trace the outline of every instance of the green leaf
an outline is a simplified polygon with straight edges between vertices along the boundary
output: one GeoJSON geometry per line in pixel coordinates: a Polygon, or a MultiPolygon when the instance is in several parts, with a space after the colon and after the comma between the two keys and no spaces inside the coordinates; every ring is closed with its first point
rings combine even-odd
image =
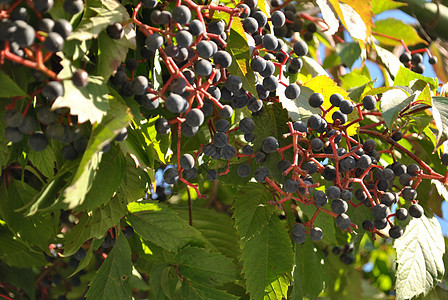
{"type": "Polygon", "coordinates": [[[445,271],[443,260],[443,255],[445,252],[445,244],[439,223],[435,217],[427,218],[424,214],[420,219],[413,218],[406,227],[402,237],[394,241],[394,247],[397,253],[396,290],[396,299],[410,299],[423,293],[425,295],[437,285],[445,271]]]}
{"type": "Polygon", "coordinates": [[[106,32],[101,33],[98,38],[98,46],[99,50],[103,49],[107,49],[107,51],[100,51],[98,55],[97,73],[101,76],[106,80],[112,75],[126,58],[129,49],[136,49],[136,34],[132,24],[127,25],[129,26],[124,27],[124,37],[118,40],[111,39],[106,32]]]}
{"type": "MultiPolygon", "coordinates": [[[[278,102],[263,106],[263,113],[252,117],[255,123],[255,129],[253,132],[255,136],[255,140],[253,142],[253,149],[260,149],[263,139],[268,136],[273,136],[278,140],[280,147],[286,146],[289,140],[283,138],[284,133],[288,132],[287,122],[289,121],[287,112],[278,102]],[[266,124],[271,124],[274,126],[266,126],[266,124]]],[[[277,180],[283,180],[284,177],[279,170],[277,166],[280,157],[279,153],[275,153],[268,155],[264,164],[269,170],[271,176],[277,180]]],[[[255,170],[259,165],[254,164],[252,169],[255,170]]]]}
{"type": "Polygon", "coordinates": [[[208,243],[198,230],[191,226],[185,221],[178,216],[175,212],[165,205],[153,203],[139,203],[135,202],[128,205],[129,214],[126,217],[133,228],[142,238],[151,242],[169,251],[176,252],[187,245],[192,245],[203,246],[208,243]]]}
{"type": "Polygon", "coordinates": [[[389,75],[393,78],[398,78],[397,72],[398,74],[398,72],[402,66],[401,62],[399,60],[394,54],[387,50],[375,44],[374,43],[374,47],[377,53],[379,61],[386,69],[387,70],[389,75]]]}
{"type": "Polygon", "coordinates": [[[295,244],[295,267],[293,277],[294,282],[293,285],[292,297],[295,299],[301,299],[305,297],[312,299],[316,298],[325,287],[327,276],[324,253],[316,248],[314,242],[307,238],[306,242],[303,245],[295,244]]]}
{"type": "Polygon", "coordinates": [[[131,275],[132,267],[131,254],[131,250],[127,241],[123,234],[118,234],[115,245],[101,266],[93,280],[89,285],[90,287],[86,295],[86,299],[131,299],[132,294],[128,283],[128,279],[131,275]]]}
{"type": "Polygon", "coordinates": [[[28,157],[31,162],[44,176],[48,178],[52,178],[54,175],[55,169],[56,157],[54,151],[52,147],[47,147],[42,151],[30,151],[28,155],[28,157]]]}
{"type": "MultiPolygon", "coordinates": [[[[314,226],[321,228],[323,232],[323,241],[329,244],[337,244],[336,234],[336,230],[340,230],[335,228],[335,222],[333,217],[325,213],[320,212],[316,219],[315,218],[314,226]]],[[[313,205],[308,205],[304,206],[299,207],[310,220],[315,213],[317,208],[313,205]]]]}
{"type": "Polygon", "coordinates": [[[269,284],[270,285],[266,287],[264,299],[267,300],[285,299],[283,296],[287,294],[289,285],[290,285],[290,277],[289,275],[287,276],[283,276],[279,277],[274,281],[269,284]]]}
{"type": "Polygon", "coordinates": [[[3,262],[0,262],[0,268],[2,271],[0,274],[0,281],[3,283],[8,283],[12,285],[17,288],[23,289],[26,293],[29,298],[33,300],[35,299],[35,273],[32,269],[28,268],[21,268],[11,267],[7,265],[3,262]]]}
{"type": "Polygon", "coordinates": [[[240,299],[233,295],[227,293],[221,290],[216,289],[209,287],[210,286],[194,282],[183,282],[182,287],[183,296],[188,300],[235,300],[240,299]]]}
{"type": "Polygon", "coordinates": [[[375,15],[377,15],[384,11],[389,10],[395,9],[408,4],[404,3],[397,2],[393,0],[372,0],[371,2],[372,6],[372,10],[375,15]]]}
{"type": "Polygon", "coordinates": [[[348,90],[357,87],[364,85],[367,83],[371,82],[370,78],[367,76],[370,74],[366,73],[366,72],[364,68],[359,68],[361,69],[353,69],[351,72],[344,75],[340,76],[341,82],[341,87],[348,90]]]}
{"type": "Polygon", "coordinates": [[[22,212],[17,212],[17,210],[21,208],[33,199],[33,198],[38,192],[22,181],[15,180],[11,180],[6,188],[6,184],[4,181],[0,188],[0,193],[2,196],[2,201],[0,201],[0,216],[14,234],[21,237],[23,240],[31,246],[37,246],[43,249],[48,249],[52,235],[56,233],[55,222],[55,217],[48,214],[43,214],[25,218],[22,212]]]}
{"type": "Polygon", "coordinates": [[[311,74],[313,77],[321,75],[325,75],[328,76],[328,74],[318,62],[311,58],[306,56],[302,56],[304,57],[301,57],[304,66],[310,75],[311,74]]]}
{"type": "Polygon", "coordinates": [[[409,86],[414,82],[417,80],[421,80],[429,84],[433,93],[438,87],[438,82],[437,78],[433,78],[424,76],[420,74],[414,72],[402,66],[401,65],[394,81],[394,86],[409,86]]]}
{"type": "Polygon", "coordinates": [[[85,11],[80,23],[74,31],[69,37],[68,40],[73,40],[73,39],[82,41],[97,38],[99,34],[105,30],[108,25],[118,22],[124,22],[130,19],[125,7],[117,1],[111,0],[86,0],[85,11]]]}
{"type": "Polygon", "coordinates": [[[438,130],[437,139],[437,145],[439,145],[446,139],[445,137],[442,141],[442,136],[447,136],[448,132],[448,98],[442,97],[432,97],[432,112],[434,119],[436,125],[438,130]]]}
{"type": "Polygon", "coordinates": [[[171,145],[171,134],[163,135],[158,134],[155,128],[155,122],[162,117],[158,116],[141,122],[140,123],[134,120],[133,125],[128,131],[128,138],[120,144],[123,150],[130,154],[136,162],[137,165],[143,169],[152,168],[155,160],[166,164],[169,158],[173,153],[170,147],[171,145]]]}
{"type": "MultiPolygon", "coordinates": [[[[26,209],[25,215],[28,216],[35,214],[38,210],[43,211],[58,201],[58,196],[60,192],[63,188],[67,184],[70,173],[59,170],[55,177],[47,182],[41,190],[34,196],[32,201],[31,201],[21,209],[26,209]]],[[[61,208],[56,208],[54,209],[58,210],[61,208]]]]}
{"type": "Polygon", "coordinates": [[[392,125],[401,111],[416,99],[418,95],[416,94],[409,96],[403,91],[399,89],[393,89],[383,93],[380,104],[381,113],[387,126],[391,131],[392,125]]]}
{"type": "Polygon", "coordinates": [[[156,132],[155,126],[156,120],[160,118],[160,116],[149,119],[147,123],[140,125],[141,132],[145,139],[145,144],[148,146],[146,150],[151,149],[155,158],[162,163],[166,164],[168,159],[172,154],[172,150],[170,149],[171,143],[171,135],[169,134],[165,135],[161,135],[156,132]]]}
{"type": "Polygon", "coordinates": [[[238,193],[235,197],[233,206],[234,212],[233,217],[235,220],[235,226],[239,233],[243,241],[247,241],[259,233],[269,221],[274,212],[274,207],[267,202],[272,199],[272,195],[270,191],[260,184],[254,183],[248,183],[247,185],[240,189],[238,193]]]}
{"type": "Polygon", "coordinates": [[[341,57],[334,52],[331,53],[325,57],[325,58],[322,65],[323,69],[329,69],[338,66],[340,63],[341,65],[341,57]]]}
{"type": "Polygon", "coordinates": [[[236,268],[231,259],[219,253],[211,253],[206,249],[194,247],[185,247],[176,255],[176,259],[178,266],[178,271],[182,277],[186,278],[189,281],[203,284],[207,286],[220,286],[225,283],[235,281],[237,278],[236,268]]]}
{"type": "Polygon", "coordinates": [[[106,116],[101,123],[94,127],[86,150],[83,155],[71,184],[64,192],[64,197],[63,202],[68,204],[68,208],[74,208],[83,203],[87,192],[90,188],[103,154],[99,151],[112,140],[121,130],[127,126],[131,119],[131,116],[127,107],[115,101],[111,101],[110,107],[106,116]]]}
{"type": "Polygon", "coordinates": [[[28,268],[31,266],[41,267],[47,264],[42,253],[37,253],[31,250],[24,244],[17,239],[16,239],[8,232],[3,229],[0,233],[0,260],[4,262],[10,266],[21,268],[28,268]]]}
{"type": "Polygon", "coordinates": [[[124,177],[117,193],[122,193],[124,198],[126,198],[128,203],[141,199],[145,195],[148,188],[143,179],[144,174],[142,169],[136,167],[135,163],[129,155],[126,158],[126,172],[124,173],[124,177]]]}
{"type": "Polygon", "coordinates": [[[75,253],[84,242],[93,237],[100,239],[105,235],[107,230],[118,223],[122,217],[126,214],[127,202],[121,197],[116,196],[104,205],[99,207],[90,213],[84,213],[79,221],[71,231],[66,234],[64,248],[64,256],[69,256],[75,253]]]}
{"type": "Polygon", "coordinates": [[[232,56],[232,63],[228,70],[231,74],[236,75],[242,79],[243,84],[243,88],[247,91],[251,92],[252,94],[257,95],[255,87],[255,77],[254,73],[250,68],[250,57],[251,57],[248,44],[241,21],[237,18],[234,18],[231,28],[230,33],[229,40],[228,44],[226,48],[227,52],[232,56]]]}
{"type": "Polygon", "coordinates": [[[161,59],[160,54],[158,49],[154,53],[154,57],[152,60],[152,69],[150,70],[150,74],[151,82],[155,90],[160,90],[163,84],[162,71],[162,65],[160,62],[161,59]]]}
{"type": "Polygon", "coordinates": [[[251,299],[262,299],[268,294],[272,296],[270,285],[276,286],[281,282],[281,286],[274,289],[278,291],[283,291],[283,295],[277,295],[276,299],[286,298],[286,294],[289,283],[279,279],[286,274],[290,274],[294,263],[290,239],[284,227],[276,215],[272,215],[267,223],[263,226],[262,230],[247,240],[242,239],[241,243],[242,253],[241,259],[243,263],[243,273],[245,274],[247,291],[251,294],[251,299]]]}
{"type": "Polygon", "coordinates": [[[88,250],[84,259],[79,262],[78,266],[74,272],[69,276],[69,278],[73,276],[82,270],[86,268],[89,264],[94,255],[94,253],[93,252],[99,248],[102,244],[104,240],[102,239],[93,239],[88,250]]]}
{"type": "Polygon", "coordinates": [[[0,71],[0,97],[9,98],[9,97],[20,96],[27,96],[26,92],[21,89],[10,77],[1,70],[0,71]]]}
{"type": "Polygon", "coordinates": [[[351,68],[354,62],[360,57],[361,53],[361,49],[359,45],[359,43],[355,42],[351,43],[341,43],[337,44],[335,50],[336,50],[336,54],[340,57],[342,63],[349,68],[351,68]]]}
{"type": "MultiPolygon", "coordinates": [[[[422,43],[427,44],[418,34],[414,28],[411,25],[407,24],[400,20],[393,18],[385,18],[387,19],[382,19],[375,22],[375,32],[392,37],[403,40],[406,45],[410,46],[422,43]]],[[[374,34],[375,38],[380,41],[381,44],[388,46],[393,46],[402,45],[399,41],[382,36],[374,34]]]]}
{"type": "MultiPolygon", "coordinates": [[[[311,115],[316,114],[320,114],[320,109],[311,107],[308,103],[308,98],[315,92],[309,88],[305,86],[301,86],[301,92],[298,98],[294,100],[285,99],[281,101],[282,105],[288,112],[288,116],[294,121],[300,121],[298,120],[304,121],[308,119],[311,115]]],[[[262,128],[265,129],[267,128],[262,128]]]]}
{"type": "Polygon", "coordinates": [[[164,287],[165,287],[164,283],[168,280],[169,273],[172,266],[166,263],[158,264],[151,268],[149,283],[152,291],[152,295],[155,300],[167,300],[171,298],[170,295],[166,295],[164,287]]]}
{"type": "MultiPolygon", "coordinates": [[[[228,257],[237,259],[239,255],[239,249],[238,245],[239,237],[233,226],[234,224],[233,220],[226,214],[216,212],[215,210],[197,207],[193,206],[192,214],[193,216],[193,227],[200,231],[204,237],[222,253],[228,257]]],[[[188,208],[172,208],[178,213],[180,217],[187,221],[189,220],[189,215],[188,208]]]]}
{"type": "Polygon", "coordinates": [[[97,76],[89,76],[87,86],[83,88],[76,87],[71,80],[67,80],[63,81],[65,91],[64,96],[57,98],[52,105],[52,109],[62,108],[66,107],[70,109],[70,114],[78,116],[78,121],[82,123],[89,121],[93,124],[101,122],[109,107],[108,91],[106,86],[104,83],[104,78],[97,76]]]}
{"type": "Polygon", "coordinates": [[[88,210],[92,210],[110,200],[120,185],[126,172],[126,162],[122,151],[117,147],[112,147],[108,152],[104,154],[95,177],[82,205],[76,208],[77,212],[88,210]]]}

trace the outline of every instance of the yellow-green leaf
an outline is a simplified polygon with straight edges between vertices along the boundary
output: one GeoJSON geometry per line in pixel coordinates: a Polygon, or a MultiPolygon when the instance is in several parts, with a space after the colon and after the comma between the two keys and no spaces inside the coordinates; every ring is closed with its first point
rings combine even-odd
{"type": "Polygon", "coordinates": [[[398,8],[402,6],[407,6],[407,3],[395,2],[397,1],[389,0],[371,0],[372,8],[372,10],[375,15],[379,14],[384,11],[398,8]]]}
{"type": "Polygon", "coordinates": [[[375,33],[379,33],[385,35],[398,39],[402,39],[405,44],[409,46],[415,45],[420,43],[427,44],[424,40],[420,38],[420,37],[416,31],[411,25],[407,24],[400,20],[393,18],[388,18],[386,19],[382,19],[375,22],[375,28],[374,35],[376,39],[380,41],[380,43],[384,45],[391,46],[401,45],[401,42],[390,38],[378,35],[375,35],[375,33]]]}

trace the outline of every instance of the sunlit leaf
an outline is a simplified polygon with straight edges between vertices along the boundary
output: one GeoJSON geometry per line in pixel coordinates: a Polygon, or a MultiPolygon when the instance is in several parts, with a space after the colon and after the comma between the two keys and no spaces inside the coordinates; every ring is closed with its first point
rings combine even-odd
{"type": "Polygon", "coordinates": [[[325,33],[329,35],[332,35],[336,33],[339,28],[339,21],[333,10],[331,6],[329,5],[327,0],[317,0],[316,2],[320,9],[322,14],[322,16],[329,28],[325,33]]]}
{"type": "Polygon", "coordinates": [[[407,5],[407,3],[397,2],[393,0],[373,0],[371,1],[372,5],[372,10],[375,15],[379,14],[382,12],[389,10],[395,9],[407,5]]]}
{"type": "Polygon", "coordinates": [[[395,240],[394,244],[397,254],[396,291],[396,299],[408,299],[427,293],[436,286],[444,273],[445,269],[443,261],[443,255],[445,252],[445,244],[439,223],[434,217],[428,218],[424,215],[418,219],[413,218],[407,226],[402,237],[395,240]]]}
{"type": "Polygon", "coordinates": [[[441,145],[439,144],[445,140],[441,140],[444,135],[445,137],[448,133],[448,98],[442,97],[433,97],[432,100],[432,109],[434,120],[438,130],[437,139],[437,145],[441,145]]]}
{"type": "Polygon", "coordinates": [[[71,80],[66,80],[63,82],[65,91],[64,96],[56,98],[52,106],[53,110],[64,107],[69,108],[72,115],[78,116],[78,120],[81,124],[89,120],[92,124],[101,122],[102,118],[106,113],[109,106],[108,91],[104,83],[104,78],[95,76],[89,76],[87,87],[81,88],[76,87],[71,80]]]}
{"type": "Polygon", "coordinates": [[[404,43],[409,46],[415,45],[421,43],[426,44],[426,41],[423,40],[412,26],[403,22],[403,21],[393,18],[388,18],[386,19],[382,19],[375,22],[375,33],[379,33],[383,35],[375,35],[374,35],[376,39],[380,41],[381,44],[391,46],[402,45],[399,41],[389,38],[385,37],[384,35],[394,37],[394,38],[403,40],[404,43]]]}
{"type": "Polygon", "coordinates": [[[254,73],[250,68],[250,55],[249,48],[247,40],[241,21],[237,18],[235,18],[232,23],[228,44],[226,50],[231,54],[232,58],[232,64],[228,69],[231,74],[239,76],[243,82],[243,88],[248,91],[257,96],[257,93],[255,87],[255,77],[254,73]]]}

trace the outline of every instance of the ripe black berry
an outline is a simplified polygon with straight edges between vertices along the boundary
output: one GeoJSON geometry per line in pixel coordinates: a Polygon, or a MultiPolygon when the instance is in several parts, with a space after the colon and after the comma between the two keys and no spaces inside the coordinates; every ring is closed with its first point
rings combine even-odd
{"type": "Polygon", "coordinates": [[[409,215],[415,218],[419,218],[424,214],[424,210],[423,207],[418,204],[412,204],[408,209],[409,215]]]}
{"type": "Polygon", "coordinates": [[[110,25],[106,27],[106,32],[109,37],[113,39],[119,40],[120,39],[124,36],[124,29],[121,23],[116,22],[116,23],[110,25]]]}
{"type": "Polygon", "coordinates": [[[72,80],[73,84],[77,87],[83,87],[87,85],[88,81],[88,74],[85,70],[81,69],[78,69],[72,76],[72,80]]]}

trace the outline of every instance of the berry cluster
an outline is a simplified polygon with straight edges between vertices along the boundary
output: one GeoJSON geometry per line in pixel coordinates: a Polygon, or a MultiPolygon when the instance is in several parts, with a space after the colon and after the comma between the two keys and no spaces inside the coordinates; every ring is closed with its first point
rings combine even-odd
{"type": "MultiPolygon", "coordinates": [[[[53,8],[54,2],[46,0],[23,3],[19,1],[3,1],[0,5],[0,65],[12,64],[14,66],[22,65],[33,70],[32,74],[36,83],[34,90],[29,93],[29,100],[22,112],[18,108],[17,101],[25,97],[14,97],[11,104],[6,106],[7,111],[4,118],[6,126],[5,133],[5,138],[13,143],[19,143],[28,135],[28,144],[30,149],[34,151],[43,151],[49,143],[49,139],[54,139],[66,143],[61,152],[64,158],[70,160],[76,159],[86,149],[88,137],[78,125],[77,116],[71,116],[68,109],[51,110],[51,105],[59,97],[64,96],[64,87],[58,75],[62,68],[58,62],[60,58],[57,53],[63,50],[65,42],[72,32],[72,25],[68,20],[61,18],[54,21],[48,11],[53,8]],[[38,100],[36,107],[32,106],[35,96],[38,100]]],[[[84,2],[80,0],[66,0],[63,4],[64,11],[71,15],[79,13],[84,9],[84,2]]],[[[72,74],[72,80],[74,85],[81,88],[87,85],[88,73],[80,68],[72,74]]]]}
{"type": "Polygon", "coordinates": [[[345,264],[349,265],[354,263],[355,259],[353,255],[354,250],[354,246],[351,242],[350,244],[346,244],[342,246],[342,248],[338,246],[334,246],[332,249],[332,253],[335,255],[339,256],[340,261],[345,264]]]}
{"type": "Polygon", "coordinates": [[[425,71],[425,67],[423,63],[423,57],[422,53],[426,52],[428,54],[429,58],[428,62],[432,65],[436,64],[437,62],[437,58],[436,56],[432,56],[428,49],[424,48],[425,49],[420,49],[412,51],[407,50],[401,54],[399,58],[400,62],[413,71],[417,73],[421,74],[425,71]]]}
{"type": "MultiPolygon", "coordinates": [[[[354,208],[363,205],[371,209],[372,217],[362,222],[363,229],[374,234],[384,235],[383,229],[389,226],[389,237],[398,238],[404,233],[399,224],[409,216],[420,218],[424,211],[418,203],[416,188],[424,178],[444,181],[444,176],[437,174],[417,157],[396,142],[404,137],[401,129],[384,129],[384,120],[360,127],[358,132],[373,138],[355,137],[349,134],[350,129],[368,116],[380,117],[377,107],[380,97],[366,95],[359,104],[337,93],[325,98],[321,93],[312,93],[307,100],[310,107],[319,112],[302,121],[288,122],[282,140],[273,136],[257,136],[256,131],[262,132],[255,119],[263,114],[266,107],[278,104],[280,96],[288,101],[294,101],[301,96],[301,87],[296,83],[289,83],[286,77],[299,72],[303,65],[302,57],[308,55],[308,43],[320,26],[325,31],[325,22],[297,10],[293,4],[272,2],[271,14],[258,8],[254,0],[247,0],[232,7],[219,5],[200,5],[190,0],[179,1],[169,7],[150,0],[129,7],[133,17],[128,22],[111,24],[104,29],[109,37],[116,40],[123,39],[125,26],[131,22],[137,27],[142,41],[133,57],[129,56],[108,81],[124,99],[137,102],[144,117],[156,117],[155,130],[160,135],[171,134],[176,144],[176,168],[165,168],[163,176],[165,183],[174,184],[179,181],[194,189],[199,197],[205,197],[193,181],[201,175],[212,181],[230,172],[230,167],[237,164],[236,175],[247,180],[254,180],[265,185],[272,190],[274,197],[272,204],[280,206],[289,200],[297,205],[315,206],[315,214],[308,222],[294,224],[292,235],[296,243],[304,243],[308,234],[313,241],[320,241],[325,233],[313,223],[321,212],[332,216],[338,229],[351,231],[357,228],[348,215],[349,205],[354,208]],[[227,41],[234,24],[243,31],[251,46],[248,67],[256,76],[255,89],[249,86],[244,75],[229,70],[238,63],[234,54],[227,51],[227,41]],[[390,155],[397,149],[415,160],[415,164],[403,165],[394,158],[394,164],[382,165],[380,159],[381,154],[390,155]],[[154,76],[142,71],[151,60],[159,62],[163,60],[161,85],[154,83],[154,76]],[[182,148],[183,142],[197,135],[205,136],[205,142],[191,152],[182,148]],[[279,156],[278,169],[282,175],[279,179],[265,162],[275,155],[279,156]],[[374,137],[390,144],[390,149],[378,151],[374,137]],[[300,33],[304,40],[290,39],[294,33],[300,33]],[[278,94],[281,86],[283,95],[278,94]]],[[[21,0],[10,4],[2,2],[0,19],[1,63],[8,61],[34,69],[37,88],[29,95],[39,99],[39,104],[32,108],[30,99],[23,112],[17,109],[16,104],[20,97],[14,98],[5,116],[6,138],[13,143],[19,143],[27,134],[29,148],[34,151],[44,151],[50,138],[63,142],[62,155],[66,160],[74,160],[86,149],[89,131],[88,126],[79,126],[77,118],[66,109],[51,110],[51,103],[64,94],[64,87],[57,75],[58,66],[49,67],[52,58],[63,49],[65,41],[72,31],[70,23],[64,19],[54,21],[46,15],[54,1],[38,1],[20,6],[21,0]]],[[[81,89],[87,85],[88,73],[81,69],[73,73],[72,83],[81,89]]],[[[411,58],[406,51],[401,61],[421,69],[421,56],[418,52],[411,58]]],[[[63,9],[72,14],[82,11],[82,1],[66,1],[63,9]]],[[[112,247],[114,235],[111,230],[103,244],[106,249],[112,247]]],[[[125,129],[116,136],[115,141],[123,141],[129,132],[125,129]]],[[[448,157],[444,155],[441,162],[448,165],[448,157]]],[[[165,199],[165,193],[159,188],[161,199],[165,199]]]]}

